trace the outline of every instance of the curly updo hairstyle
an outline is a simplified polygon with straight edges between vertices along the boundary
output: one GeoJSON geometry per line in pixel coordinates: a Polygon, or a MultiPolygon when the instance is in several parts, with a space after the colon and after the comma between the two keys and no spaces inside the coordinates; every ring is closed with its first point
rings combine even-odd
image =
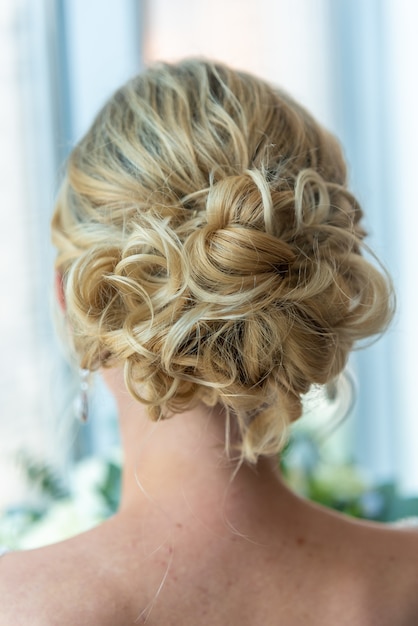
{"type": "Polygon", "coordinates": [[[238,427],[241,458],[254,462],[259,455],[277,453],[285,441],[287,425],[301,415],[301,397],[314,384],[326,384],[342,372],[354,342],[383,331],[392,314],[390,281],[362,255],[364,233],[361,208],[346,186],[346,169],[338,142],[291,98],[254,76],[205,61],[187,60],[174,65],[158,64],[124,85],[104,106],[87,134],[72,151],[52,222],[53,241],[58,251],[56,267],[61,274],[74,347],[81,367],[92,370],[123,364],[127,388],[135,398],[148,405],[151,419],[165,418],[203,402],[210,405],[220,404],[238,427]]]}

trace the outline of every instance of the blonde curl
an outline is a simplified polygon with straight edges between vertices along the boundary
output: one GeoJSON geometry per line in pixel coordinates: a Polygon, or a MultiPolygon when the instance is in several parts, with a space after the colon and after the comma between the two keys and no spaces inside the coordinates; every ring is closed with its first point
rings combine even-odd
{"type": "Polygon", "coordinates": [[[253,463],[260,455],[277,453],[286,439],[287,425],[301,415],[301,398],[313,384],[330,383],[344,368],[350,350],[361,340],[384,330],[392,315],[391,286],[387,276],[363,256],[362,210],[346,186],[346,171],[339,144],[308,113],[286,95],[253,76],[208,62],[191,60],[172,65],[160,64],[129,82],[109,100],[86,135],[71,153],[52,223],[53,239],[58,251],[57,269],[62,275],[74,346],[82,367],[91,369],[124,364],[126,385],[134,397],[148,405],[152,419],[166,418],[202,402],[222,405],[238,427],[240,456],[253,463]]]}

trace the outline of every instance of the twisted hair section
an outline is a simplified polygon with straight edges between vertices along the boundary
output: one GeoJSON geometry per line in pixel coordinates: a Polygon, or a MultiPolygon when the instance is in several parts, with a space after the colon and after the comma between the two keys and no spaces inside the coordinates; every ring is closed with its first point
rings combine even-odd
{"type": "Polygon", "coordinates": [[[390,280],[364,256],[362,210],[347,188],[345,166],[338,142],[286,95],[250,75],[207,62],[191,60],[174,65],[159,64],[118,90],[98,115],[91,129],[72,152],[52,222],[53,239],[58,251],[57,270],[62,274],[74,345],[82,367],[91,369],[124,364],[126,385],[134,397],[148,405],[152,419],[166,418],[199,402],[222,405],[239,427],[239,455],[249,461],[279,451],[286,439],[287,425],[301,415],[301,397],[314,384],[325,384],[337,376],[345,366],[349,352],[358,341],[383,331],[392,315],[390,280]]]}

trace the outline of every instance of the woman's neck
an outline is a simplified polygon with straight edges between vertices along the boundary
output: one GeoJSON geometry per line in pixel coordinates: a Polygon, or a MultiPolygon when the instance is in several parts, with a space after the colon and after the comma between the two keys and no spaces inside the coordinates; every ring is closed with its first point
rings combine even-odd
{"type": "Polygon", "coordinates": [[[115,397],[118,408],[123,455],[123,474],[120,512],[141,512],[151,501],[164,507],[169,504],[170,509],[187,506],[197,511],[208,507],[210,502],[224,502],[229,495],[237,503],[239,493],[243,494],[243,502],[251,502],[250,493],[271,488],[275,490],[283,486],[278,479],[276,459],[263,459],[254,468],[244,464],[238,469],[236,463],[227,460],[225,453],[226,418],[224,412],[218,407],[210,407],[200,404],[188,411],[175,415],[169,419],[153,422],[148,416],[146,407],[132,398],[126,389],[121,369],[104,370],[105,381],[115,397]]]}

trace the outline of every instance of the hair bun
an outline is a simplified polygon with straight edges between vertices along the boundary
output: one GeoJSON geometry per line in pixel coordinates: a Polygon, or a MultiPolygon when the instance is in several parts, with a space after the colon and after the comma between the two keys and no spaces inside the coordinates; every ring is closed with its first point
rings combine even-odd
{"type": "Polygon", "coordinates": [[[210,187],[206,203],[207,224],[215,229],[224,228],[231,224],[237,224],[272,233],[272,200],[269,186],[262,173],[256,170],[247,170],[242,174],[223,178],[210,187]]]}
{"type": "Polygon", "coordinates": [[[153,67],[123,86],[105,106],[91,128],[72,153],[53,219],[53,235],[58,251],[56,267],[63,276],[67,309],[79,361],[88,369],[110,364],[124,365],[126,383],[133,396],[148,403],[152,417],[183,411],[197,402],[220,403],[238,424],[242,457],[254,462],[259,454],[277,453],[286,437],[286,425],[301,414],[301,397],[313,383],[326,383],[340,373],[355,342],[384,330],[392,314],[390,280],[362,255],[362,210],[346,186],[346,171],[339,143],[291,98],[257,78],[221,65],[198,61],[153,67]]]}
{"type": "MultiPolygon", "coordinates": [[[[228,307],[243,302],[243,294],[246,294],[256,307],[257,299],[262,306],[260,295],[275,291],[281,279],[287,275],[290,266],[296,257],[292,249],[288,244],[266,231],[266,221],[271,222],[272,202],[267,184],[262,191],[254,181],[259,174],[247,172],[243,175],[226,177],[209,188],[206,205],[207,224],[191,234],[185,243],[185,250],[190,261],[191,282],[190,286],[193,293],[199,298],[208,302],[216,302],[221,307],[223,303],[228,307]]],[[[235,310],[235,314],[244,314],[249,305],[248,299],[235,310]]]]}

